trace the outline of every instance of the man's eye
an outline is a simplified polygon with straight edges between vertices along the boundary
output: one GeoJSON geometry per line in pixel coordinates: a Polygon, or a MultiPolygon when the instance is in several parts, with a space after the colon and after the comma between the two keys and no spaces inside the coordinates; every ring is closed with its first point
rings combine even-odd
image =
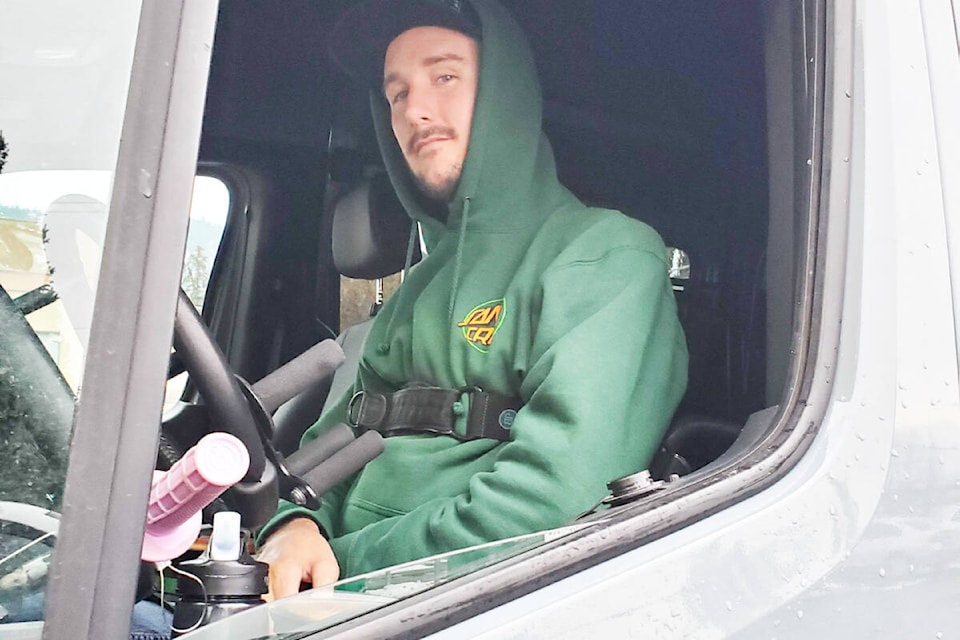
{"type": "Polygon", "coordinates": [[[455,76],[451,74],[444,74],[437,77],[437,82],[442,84],[447,83],[455,79],[455,76]]]}
{"type": "Polygon", "coordinates": [[[390,101],[391,104],[396,104],[402,100],[407,96],[407,91],[403,90],[395,94],[390,101]]]}

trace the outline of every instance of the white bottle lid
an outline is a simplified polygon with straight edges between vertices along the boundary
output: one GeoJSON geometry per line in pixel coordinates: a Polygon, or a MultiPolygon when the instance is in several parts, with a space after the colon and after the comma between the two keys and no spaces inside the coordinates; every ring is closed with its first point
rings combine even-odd
{"type": "Polygon", "coordinates": [[[213,528],[208,547],[210,560],[219,561],[230,561],[239,559],[241,550],[240,543],[241,539],[240,532],[241,515],[236,512],[225,511],[214,514],[213,521],[213,528]]]}

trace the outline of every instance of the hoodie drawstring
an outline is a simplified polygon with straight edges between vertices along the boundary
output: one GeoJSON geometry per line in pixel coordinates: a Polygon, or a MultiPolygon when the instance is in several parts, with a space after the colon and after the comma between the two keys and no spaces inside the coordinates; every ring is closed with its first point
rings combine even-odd
{"type": "Polygon", "coordinates": [[[408,240],[408,245],[402,275],[402,279],[406,278],[411,268],[412,264],[413,256],[416,245],[419,241],[419,226],[417,222],[413,220],[408,240]]]}
{"type": "MultiPolygon", "coordinates": [[[[419,226],[415,219],[412,223],[408,239],[408,245],[401,278],[401,283],[406,279],[412,266],[414,252],[416,245],[419,241],[419,226]]],[[[392,336],[392,328],[396,314],[392,313],[388,321],[385,336],[392,336]]],[[[401,286],[397,291],[397,297],[404,295],[405,288],[401,286]]]]}
{"type": "Polygon", "coordinates": [[[461,273],[464,239],[466,232],[471,201],[471,198],[468,196],[464,198],[464,203],[457,242],[457,248],[455,257],[453,278],[448,307],[448,325],[452,325],[454,320],[454,306],[461,273]]]}
{"type": "MultiPolygon", "coordinates": [[[[457,241],[457,247],[455,256],[453,277],[448,306],[448,323],[452,324],[454,317],[454,305],[462,268],[463,246],[467,227],[471,201],[471,197],[465,197],[457,241]]],[[[411,227],[405,261],[404,278],[410,269],[416,244],[419,240],[418,224],[415,220],[411,227]]],[[[392,335],[392,329],[396,314],[391,313],[384,335],[388,337],[392,335]]],[[[397,297],[405,294],[405,287],[400,287],[397,292],[397,297]]],[[[381,345],[381,350],[386,349],[387,345],[381,345]]]]}

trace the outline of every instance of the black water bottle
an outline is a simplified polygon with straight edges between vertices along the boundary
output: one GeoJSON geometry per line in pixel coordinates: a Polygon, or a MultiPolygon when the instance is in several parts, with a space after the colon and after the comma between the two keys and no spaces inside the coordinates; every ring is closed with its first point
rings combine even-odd
{"type": "Polygon", "coordinates": [[[173,629],[175,637],[238,612],[263,603],[261,596],[268,592],[268,565],[253,559],[246,550],[247,533],[240,531],[240,515],[232,512],[222,512],[214,515],[214,525],[207,551],[198,558],[178,564],[177,592],[179,599],[174,610],[173,629]]]}

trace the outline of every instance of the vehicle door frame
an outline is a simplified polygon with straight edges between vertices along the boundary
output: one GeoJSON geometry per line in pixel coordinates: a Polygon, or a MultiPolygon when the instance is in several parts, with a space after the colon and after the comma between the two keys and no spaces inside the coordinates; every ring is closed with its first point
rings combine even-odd
{"type": "Polygon", "coordinates": [[[164,388],[199,145],[210,58],[218,6],[218,0],[143,0],[111,201],[83,385],[75,414],[59,541],[54,553],[48,589],[44,638],[126,638],[135,595],[145,511],[155,459],[164,388]]]}

